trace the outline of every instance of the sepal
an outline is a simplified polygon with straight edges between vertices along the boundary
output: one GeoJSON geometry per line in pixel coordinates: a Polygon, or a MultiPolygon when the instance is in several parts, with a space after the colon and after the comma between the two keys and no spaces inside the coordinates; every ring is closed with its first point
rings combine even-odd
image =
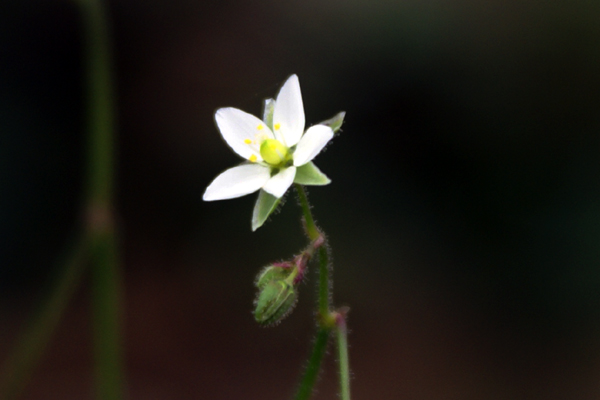
{"type": "Polygon", "coordinates": [[[289,267],[284,267],[276,265],[270,265],[262,269],[257,276],[255,280],[255,286],[260,290],[266,286],[269,281],[274,280],[284,280],[290,275],[291,271],[291,263],[289,267]]]}
{"type": "Polygon", "coordinates": [[[330,127],[333,131],[334,133],[338,131],[344,122],[345,112],[343,111],[337,114],[333,117],[327,120],[320,122],[321,125],[325,125],[330,127]]]}
{"type": "Polygon", "coordinates": [[[331,180],[317,168],[313,162],[309,162],[297,168],[295,177],[293,182],[303,185],[315,185],[320,186],[329,184],[331,180]]]}
{"type": "Polygon", "coordinates": [[[265,223],[268,218],[277,208],[280,202],[281,198],[277,198],[263,190],[260,190],[253,212],[252,219],[252,231],[255,231],[265,223]]]}

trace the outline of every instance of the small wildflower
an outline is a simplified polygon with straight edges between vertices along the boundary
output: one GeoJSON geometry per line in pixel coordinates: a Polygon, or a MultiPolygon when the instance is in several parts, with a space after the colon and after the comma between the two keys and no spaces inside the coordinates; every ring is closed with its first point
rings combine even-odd
{"type": "Polygon", "coordinates": [[[292,75],[284,84],[275,100],[267,100],[264,122],[250,114],[235,108],[220,108],[215,115],[215,120],[224,139],[231,148],[248,162],[241,165],[228,169],[215,178],[207,188],[202,199],[206,201],[222,200],[239,197],[262,189],[277,199],[281,198],[293,183],[320,185],[328,184],[330,180],[318,170],[311,161],[333,137],[335,129],[325,124],[319,124],[312,126],[305,131],[305,117],[299,83],[297,75],[292,75]]]}

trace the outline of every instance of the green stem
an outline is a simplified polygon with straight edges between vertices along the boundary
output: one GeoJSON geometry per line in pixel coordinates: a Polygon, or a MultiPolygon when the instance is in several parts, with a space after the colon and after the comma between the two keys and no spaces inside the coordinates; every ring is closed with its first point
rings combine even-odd
{"type": "Polygon", "coordinates": [[[112,212],[114,151],[113,138],[113,90],[110,68],[111,63],[107,24],[101,0],[80,0],[82,16],[84,21],[87,83],[89,148],[88,153],[89,159],[86,200],[87,224],[85,233],[71,252],[65,265],[64,272],[54,287],[49,299],[23,336],[6,363],[0,384],[0,399],[16,399],[21,394],[35,366],[41,358],[45,349],[81,279],[87,257],[91,257],[93,272],[93,299],[97,387],[98,399],[122,399],[122,372],[119,328],[120,280],[112,212]]]}
{"type": "Polygon", "coordinates": [[[117,254],[114,232],[108,230],[92,234],[91,254],[92,270],[92,293],[95,363],[96,383],[96,395],[98,399],[119,399],[123,398],[122,389],[123,384],[122,377],[121,342],[119,324],[120,319],[119,308],[121,297],[121,282],[118,265],[117,254]]]}
{"type": "Polygon", "coordinates": [[[96,382],[96,395],[98,399],[123,399],[121,348],[119,324],[119,306],[121,302],[121,279],[117,252],[112,208],[114,187],[114,127],[113,84],[111,73],[112,64],[108,25],[104,7],[101,0],[80,0],[86,33],[85,42],[86,55],[89,145],[88,188],[88,233],[91,239],[91,251],[93,290],[92,296],[96,382]]]}
{"type": "Polygon", "coordinates": [[[72,297],[82,278],[85,267],[88,243],[84,236],[73,247],[69,252],[60,276],[38,314],[33,317],[31,322],[5,363],[0,380],[0,399],[11,400],[19,398],[31,377],[34,369],[42,357],[48,344],[66,309],[69,301],[72,297]]]}
{"type": "Polygon", "coordinates": [[[85,64],[87,77],[87,108],[89,143],[88,154],[89,160],[87,182],[87,192],[88,202],[109,206],[112,202],[114,183],[113,179],[114,171],[114,129],[113,86],[111,71],[111,63],[108,26],[102,0],[80,0],[85,30],[85,37],[84,48],[86,52],[85,64]]]}
{"type": "Polygon", "coordinates": [[[316,240],[319,237],[320,233],[315,224],[310,207],[306,193],[303,186],[299,184],[294,184],[299,197],[301,207],[303,211],[307,232],[310,239],[312,241],[316,240]]]}
{"type": "Polygon", "coordinates": [[[331,287],[331,283],[329,277],[329,257],[327,249],[325,246],[319,247],[319,312],[322,319],[326,319],[329,315],[330,303],[331,296],[330,293],[331,287]]]}
{"type": "MultiPolygon", "coordinates": [[[[302,378],[300,386],[295,398],[295,400],[305,400],[310,398],[320,370],[322,361],[325,354],[331,329],[332,328],[328,322],[330,319],[330,293],[331,287],[329,277],[329,256],[325,242],[318,248],[319,256],[319,295],[318,306],[319,316],[318,321],[320,326],[306,370],[302,378]]],[[[306,193],[302,185],[295,184],[305,221],[307,234],[310,240],[314,241],[324,236],[320,230],[316,227],[306,193]]]]}
{"type": "Polygon", "coordinates": [[[294,399],[297,400],[306,400],[311,397],[316,380],[318,376],[323,358],[326,352],[330,331],[330,329],[322,328],[318,332],[311,355],[308,362],[308,365],[301,380],[300,386],[294,399]]]}
{"type": "Polygon", "coordinates": [[[348,349],[346,320],[342,315],[338,315],[337,320],[337,327],[336,331],[338,348],[340,389],[340,396],[341,400],[350,400],[350,383],[349,362],[348,349]]]}
{"type": "MultiPolygon", "coordinates": [[[[326,243],[325,243],[319,247],[319,290],[319,313],[322,321],[328,318],[330,308],[331,286],[329,275],[329,256],[326,243]]],[[[314,220],[305,190],[303,186],[295,183],[296,192],[297,191],[304,217],[307,232],[309,239],[313,241],[319,238],[322,234],[316,226],[314,220]]]]}

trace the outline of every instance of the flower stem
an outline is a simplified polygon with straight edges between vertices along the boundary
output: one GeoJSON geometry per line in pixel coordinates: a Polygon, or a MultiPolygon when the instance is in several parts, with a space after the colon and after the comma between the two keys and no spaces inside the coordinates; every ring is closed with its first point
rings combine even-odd
{"type": "Polygon", "coordinates": [[[312,241],[316,240],[320,234],[314,222],[314,221],[306,193],[303,186],[299,184],[294,184],[299,197],[300,202],[303,212],[306,225],[307,232],[310,239],[312,241]]]}
{"type": "Polygon", "coordinates": [[[69,302],[82,279],[85,269],[88,244],[87,238],[82,237],[72,247],[66,257],[61,273],[57,281],[53,286],[48,298],[43,304],[41,309],[33,318],[5,363],[0,380],[0,398],[6,400],[14,400],[21,396],[36,366],[42,357],[47,346],[60,321],[69,302]]]}
{"type": "MultiPolygon", "coordinates": [[[[319,313],[322,321],[323,320],[328,317],[330,308],[331,286],[329,275],[329,256],[326,244],[319,246],[319,313]]],[[[296,191],[297,191],[304,217],[307,233],[311,242],[316,240],[323,235],[316,226],[312,214],[310,205],[305,191],[303,185],[295,184],[296,191]]]]}
{"type": "Polygon", "coordinates": [[[329,312],[331,295],[330,296],[331,284],[329,277],[329,255],[326,247],[322,246],[319,250],[319,312],[322,319],[327,318],[329,312]]]}
{"type": "Polygon", "coordinates": [[[317,335],[309,361],[303,376],[298,390],[294,399],[297,400],[308,400],[312,394],[314,386],[320,370],[322,361],[325,354],[329,338],[330,329],[325,328],[321,328],[317,335]]]}
{"type": "Polygon", "coordinates": [[[90,238],[93,288],[92,292],[96,385],[96,395],[98,399],[119,399],[123,398],[122,387],[122,370],[119,323],[119,306],[121,302],[121,283],[112,210],[114,186],[114,129],[113,82],[111,74],[111,54],[108,24],[102,0],[80,0],[85,30],[85,38],[88,108],[89,157],[87,198],[88,210],[88,234],[90,238]]]}
{"type": "Polygon", "coordinates": [[[337,319],[337,327],[336,331],[339,363],[340,395],[341,400],[350,400],[350,385],[349,362],[348,350],[347,333],[347,328],[345,318],[343,315],[338,314],[337,319]]]}
{"type": "MultiPolygon", "coordinates": [[[[332,326],[326,322],[330,319],[330,313],[331,287],[329,275],[329,256],[326,244],[322,243],[318,247],[319,261],[319,290],[318,309],[319,315],[318,322],[320,326],[309,361],[296,396],[294,400],[302,400],[309,399],[312,394],[314,386],[320,370],[322,361],[325,354],[332,326]]],[[[295,184],[295,186],[303,213],[308,237],[312,241],[321,240],[325,241],[325,235],[316,227],[306,193],[302,185],[295,184]]]]}

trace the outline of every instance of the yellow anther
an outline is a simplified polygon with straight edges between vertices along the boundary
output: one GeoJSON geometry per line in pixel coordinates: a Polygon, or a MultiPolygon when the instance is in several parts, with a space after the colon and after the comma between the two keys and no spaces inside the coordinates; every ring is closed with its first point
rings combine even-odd
{"type": "Polygon", "coordinates": [[[276,123],[275,125],[274,123],[274,128],[275,130],[279,130],[281,126],[281,125],[280,123],[276,123]]]}
{"type": "Polygon", "coordinates": [[[249,161],[254,162],[258,161],[257,160],[257,156],[253,154],[249,157],[249,161]]]}
{"type": "Polygon", "coordinates": [[[258,130],[262,130],[264,127],[264,125],[260,124],[259,124],[256,129],[258,130]]]}
{"type": "Polygon", "coordinates": [[[252,142],[252,140],[250,139],[245,139],[244,142],[246,144],[251,144],[252,142]]]}

